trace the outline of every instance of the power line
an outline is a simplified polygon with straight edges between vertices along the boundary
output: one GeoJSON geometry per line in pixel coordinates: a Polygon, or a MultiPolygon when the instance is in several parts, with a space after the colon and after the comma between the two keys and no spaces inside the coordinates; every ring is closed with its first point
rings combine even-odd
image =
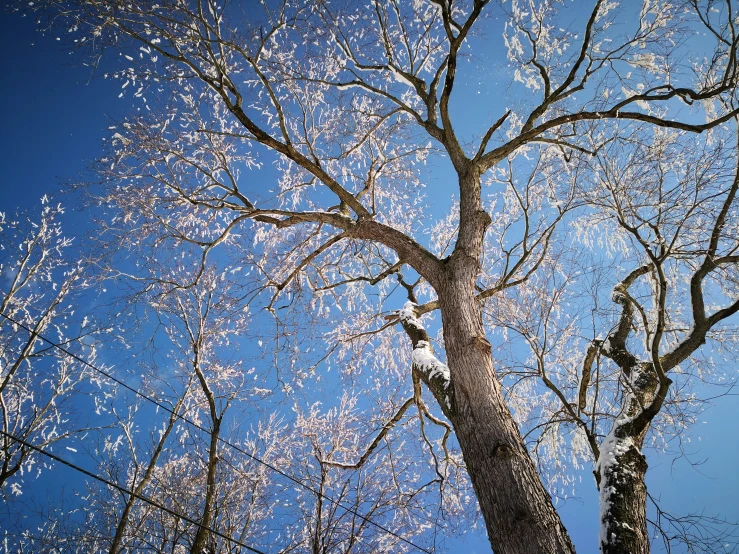
{"type": "Polygon", "coordinates": [[[123,486],[102,477],[59,457],[45,450],[0,429],[0,433],[8,438],[37,452],[53,460],[69,467],[87,476],[92,478],[153,506],[172,515],[204,529],[221,538],[245,548],[249,551],[258,554],[267,554],[264,552],[256,549],[238,540],[228,536],[210,527],[201,524],[189,517],[135,492],[123,486]]]}
{"type": "MultiPolygon", "coordinates": [[[[430,551],[399,535],[382,525],[375,522],[348,506],[313,488],[302,481],[225,439],[219,436],[218,441],[282,476],[327,501],[361,519],[367,523],[411,546],[427,554],[432,554],[430,551]]],[[[0,313],[0,315],[12,323],[18,326],[74,359],[123,387],[143,399],[154,404],[181,421],[211,436],[211,432],[195,422],[175,412],[164,404],[132,387],[104,370],[99,368],[60,345],[33,330],[4,313],[0,313]]]]}

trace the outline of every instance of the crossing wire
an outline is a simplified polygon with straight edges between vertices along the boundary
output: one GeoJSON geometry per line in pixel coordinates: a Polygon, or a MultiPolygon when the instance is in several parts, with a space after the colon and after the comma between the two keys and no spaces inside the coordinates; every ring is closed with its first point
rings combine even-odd
{"type": "MultiPolygon", "coordinates": [[[[225,439],[218,437],[218,441],[254,461],[264,466],[294,483],[362,520],[414,548],[427,554],[433,554],[430,550],[424,548],[363,515],[352,508],[315,489],[302,481],[225,439]]],[[[67,355],[145,400],[157,406],[181,421],[211,436],[212,433],[197,423],[175,412],[169,407],[155,399],[143,393],[70,351],[66,348],[23,324],[6,314],[0,313],[4,318],[67,355]]]]}
{"type": "Polygon", "coordinates": [[[182,519],[232,543],[239,545],[256,554],[267,554],[238,540],[228,536],[210,527],[201,524],[191,518],[149,498],[139,494],[123,486],[104,478],[70,462],[42,448],[36,446],[22,439],[0,429],[0,433],[8,438],[49,458],[73,469],[85,475],[105,484],[172,515],[182,519]]]}

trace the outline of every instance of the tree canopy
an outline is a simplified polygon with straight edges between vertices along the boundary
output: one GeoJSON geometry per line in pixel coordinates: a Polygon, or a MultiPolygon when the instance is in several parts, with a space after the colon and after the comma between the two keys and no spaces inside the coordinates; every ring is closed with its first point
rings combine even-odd
{"type": "MultiPolygon", "coordinates": [[[[80,551],[235,552],[245,547],[285,552],[434,551],[481,517],[495,553],[575,552],[551,498],[572,485],[577,467],[591,464],[600,498],[600,548],[603,554],[649,552],[651,541],[681,542],[694,551],[715,551],[735,531],[718,517],[672,516],[647,492],[645,448],[657,453],[696,421],[706,400],[733,387],[739,290],[737,6],[731,0],[615,2],[444,0],[229,2],[182,0],[148,2],[43,0],[26,6],[45,28],[62,30],[85,55],[103,56],[101,65],[142,108],[111,127],[109,145],[87,182],[75,184],[99,224],[79,268],[36,230],[9,240],[3,264],[14,277],[2,300],[4,428],[2,494],[10,500],[22,465],[39,463],[49,427],[24,415],[39,411],[35,380],[41,352],[75,367],[74,379],[87,384],[101,422],[64,431],[97,438],[89,453],[104,474],[67,522],[46,513],[42,532],[13,539],[29,547],[80,551]],[[60,313],[51,291],[33,300],[38,282],[58,290],[112,287],[116,297],[94,314],[99,328],[72,341],[57,325],[52,347],[41,338],[60,313]],[[104,349],[136,355],[128,381],[94,357],[104,349]],[[25,259],[74,267],[61,276],[34,272],[25,259]],[[56,347],[77,346],[75,359],[56,347]]],[[[36,229],[50,229],[53,213],[46,207],[36,229]]]]}

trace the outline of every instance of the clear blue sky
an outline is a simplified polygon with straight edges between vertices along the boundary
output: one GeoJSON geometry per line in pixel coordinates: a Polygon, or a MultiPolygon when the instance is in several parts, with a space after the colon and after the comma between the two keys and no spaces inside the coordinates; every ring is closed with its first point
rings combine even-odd
{"type": "MultiPolygon", "coordinates": [[[[102,79],[99,71],[82,66],[83,58],[68,51],[54,36],[43,36],[35,31],[32,20],[4,13],[0,19],[0,33],[3,88],[0,119],[0,211],[13,213],[16,209],[36,207],[41,196],[59,189],[60,184],[75,179],[100,152],[101,142],[111,121],[132,108],[131,100],[118,98],[119,84],[102,79]]],[[[678,514],[701,512],[739,521],[739,470],[739,399],[734,395],[717,400],[701,419],[707,423],[698,425],[688,438],[691,459],[705,462],[696,470],[683,458],[673,462],[671,456],[648,453],[650,490],[678,514]]],[[[582,496],[562,508],[564,519],[581,553],[596,552],[598,507],[594,483],[587,467],[578,493],[582,496]]],[[[68,218],[68,230],[76,235],[88,216],[83,213],[68,218]]],[[[476,541],[466,546],[459,546],[459,551],[486,551],[485,541],[476,541]]],[[[73,215],[75,207],[65,203],[73,215]]]]}

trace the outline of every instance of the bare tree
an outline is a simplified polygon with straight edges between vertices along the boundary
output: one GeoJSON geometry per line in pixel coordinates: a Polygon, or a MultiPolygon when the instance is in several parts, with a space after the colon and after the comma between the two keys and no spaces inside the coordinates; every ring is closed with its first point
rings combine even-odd
{"type": "MultiPolygon", "coordinates": [[[[185,548],[192,553],[229,552],[233,546],[210,532],[214,527],[227,536],[250,540],[263,527],[265,518],[271,514],[265,493],[271,478],[257,463],[222,445],[228,409],[234,404],[244,403],[243,390],[246,374],[242,368],[243,360],[233,360],[227,353],[230,338],[244,334],[249,320],[233,318],[233,311],[238,309],[228,299],[228,282],[207,270],[193,285],[166,295],[154,288],[147,297],[148,309],[141,317],[145,326],[149,316],[159,323],[149,331],[148,356],[152,363],[139,389],[143,397],[112,401],[109,410],[116,420],[117,433],[109,433],[98,450],[98,467],[103,468],[107,479],[133,492],[127,496],[110,487],[91,486],[90,497],[96,499],[83,509],[88,514],[83,529],[67,532],[72,537],[65,542],[82,551],[104,551],[114,554],[145,548],[163,552],[185,548]],[[152,426],[140,413],[152,409],[150,398],[165,409],[163,420],[152,426]],[[163,500],[192,522],[159,511],[141,498],[163,500]]],[[[272,417],[256,434],[256,438],[245,438],[252,453],[258,453],[273,463],[278,439],[283,439],[278,422],[272,417]],[[259,441],[265,448],[256,448],[259,441]]],[[[130,336],[130,329],[120,333],[130,336]]]]}
{"type": "MultiPolygon", "coordinates": [[[[604,164],[602,201],[644,263],[631,271],[613,289],[612,300],[621,307],[617,325],[602,340],[593,342],[598,355],[606,357],[618,366],[623,393],[618,414],[600,448],[596,474],[601,494],[602,552],[647,552],[649,542],[646,521],[646,487],[643,480],[647,467],[641,448],[652,421],[665,408],[673,381],[670,376],[693,363],[691,358],[716,330],[719,341],[723,322],[739,310],[739,299],[736,294],[739,245],[736,214],[739,168],[736,142],[725,149],[718,145],[683,157],[671,147],[669,135],[657,137],[655,146],[637,148],[626,167],[619,167],[620,156],[612,154],[604,164]],[[621,187],[635,174],[642,175],[638,192],[624,195],[621,187]],[[648,292],[638,294],[640,282],[645,282],[648,292]],[[615,525],[627,530],[613,534],[615,525]],[[682,170],[675,167],[676,158],[681,162],[682,170]]],[[[590,373],[592,360],[587,358],[582,371],[590,373]]]]}
{"type": "MultiPolygon", "coordinates": [[[[347,364],[347,377],[394,367],[390,327],[401,322],[413,344],[412,374],[436,399],[437,420],[453,427],[494,549],[498,553],[575,551],[524,443],[497,374],[483,318],[483,301],[495,302],[552,263],[557,227],[577,205],[576,185],[584,163],[615,140],[642,141],[651,128],[697,133],[733,125],[737,69],[737,37],[733,3],[645,1],[640,7],[596,0],[582,20],[557,3],[531,0],[498,6],[485,0],[351,3],[301,2],[264,3],[258,12],[241,13],[239,6],[204,0],[130,3],[94,0],[87,2],[39,2],[36,7],[51,7],[82,45],[114,45],[132,64],[116,73],[142,100],[160,86],[173,100],[154,107],[155,117],[130,119],[114,132],[111,155],[100,163],[105,183],[97,198],[111,212],[106,232],[124,244],[170,258],[172,271],[198,281],[218,245],[231,254],[231,266],[248,266],[255,273],[244,280],[244,295],[262,303],[275,320],[274,353],[280,386],[290,395],[324,364],[347,364]],[[505,16],[504,43],[511,66],[510,87],[523,98],[486,121],[480,133],[465,133],[456,116],[461,69],[489,15],[505,16]],[[434,222],[430,204],[451,194],[435,185],[427,162],[443,160],[457,186],[450,216],[434,222]],[[401,270],[419,275],[416,287],[406,281],[411,303],[385,322],[395,280],[401,270]],[[446,364],[435,356],[421,316],[439,310],[446,364]],[[332,347],[303,357],[305,334],[329,325],[332,347]],[[691,63],[681,61],[693,45],[705,56],[691,63]],[[696,30],[708,36],[711,43],[694,44],[696,30]],[[272,179],[272,187],[250,185],[250,180],[272,179]]],[[[666,330],[664,313],[649,329],[648,365],[620,365],[628,387],[642,387],[632,377],[647,379],[645,392],[629,396],[602,450],[628,438],[638,467],[638,444],[667,393],[666,371],[683,361],[715,323],[734,312],[729,308],[705,314],[699,290],[715,268],[710,260],[696,275],[695,329],[663,360],[660,348],[666,330]]],[[[617,217],[650,258],[621,285],[624,327],[598,346],[602,356],[617,351],[629,334],[631,281],[649,274],[658,275],[657,312],[665,306],[663,253],[628,212],[617,217]]],[[[609,527],[619,545],[629,520],[613,497],[606,517],[625,525],[609,527]]],[[[397,384],[385,373],[385,390],[365,378],[366,389],[390,397],[397,384]]],[[[611,490],[611,466],[600,457],[601,490],[611,490]]],[[[146,288],[153,278],[141,266],[128,274],[146,288]]],[[[631,191],[614,194],[616,214],[631,191]]],[[[155,279],[182,288],[165,270],[155,279]]],[[[707,246],[703,254],[712,261],[719,246],[707,246]]],[[[713,231],[721,235],[724,224],[718,216],[713,231]]]]}
{"type": "MultiPolygon", "coordinates": [[[[583,171],[581,183],[590,204],[581,240],[589,242],[596,231],[608,264],[589,259],[585,266],[563,248],[561,257],[548,260],[549,275],[538,276],[506,301],[488,308],[491,320],[524,338],[530,354],[526,360],[512,361],[507,377],[514,406],[535,397],[540,384],[552,397],[537,407],[530,402],[523,424],[537,459],[552,470],[551,451],[569,451],[577,458],[594,460],[601,507],[601,551],[606,552],[649,552],[645,446],[665,444],[685,430],[695,419],[709,391],[733,386],[728,369],[734,361],[735,329],[725,323],[739,308],[736,292],[737,248],[736,194],[739,181],[735,128],[730,132],[714,131],[704,140],[672,131],[656,131],[650,141],[614,141],[590,161],[592,171],[583,171]],[[698,353],[706,342],[715,352],[709,360],[698,353]],[[613,288],[608,298],[601,298],[607,282],[613,288]],[[524,314],[516,311],[523,301],[530,306],[524,314]],[[614,270],[609,258],[614,256],[621,269],[614,270]],[[586,343],[581,339],[589,334],[596,337],[586,343]]],[[[717,537],[733,537],[732,523],[715,516],[674,516],[655,503],[655,530],[668,542],[682,541],[695,551],[715,550],[717,537]]]]}
{"type": "Polygon", "coordinates": [[[94,337],[98,331],[86,317],[80,328],[69,320],[82,294],[90,285],[86,278],[84,262],[72,262],[72,241],[63,234],[60,222],[63,207],[49,205],[48,198],[43,197],[40,216],[36,219],[22,214],[15,219],[6,219],[6,214],[0,214],[0,270],[4,279],[0,301],[0,412],[3,435],[0,441],[0,491],[4,498],[22,494],[24,480],[35,474],[41,463],[32,450],[10,437],[14,436],[39,447],[46,447],[90,430],[85,421],[76,420],[73,398],[81,390],[89,390],[89,373],[83,365],[50,347],[40,336],[49,335],[59,344],[83,344],[90,359],[95,359],[94,337]]]}

